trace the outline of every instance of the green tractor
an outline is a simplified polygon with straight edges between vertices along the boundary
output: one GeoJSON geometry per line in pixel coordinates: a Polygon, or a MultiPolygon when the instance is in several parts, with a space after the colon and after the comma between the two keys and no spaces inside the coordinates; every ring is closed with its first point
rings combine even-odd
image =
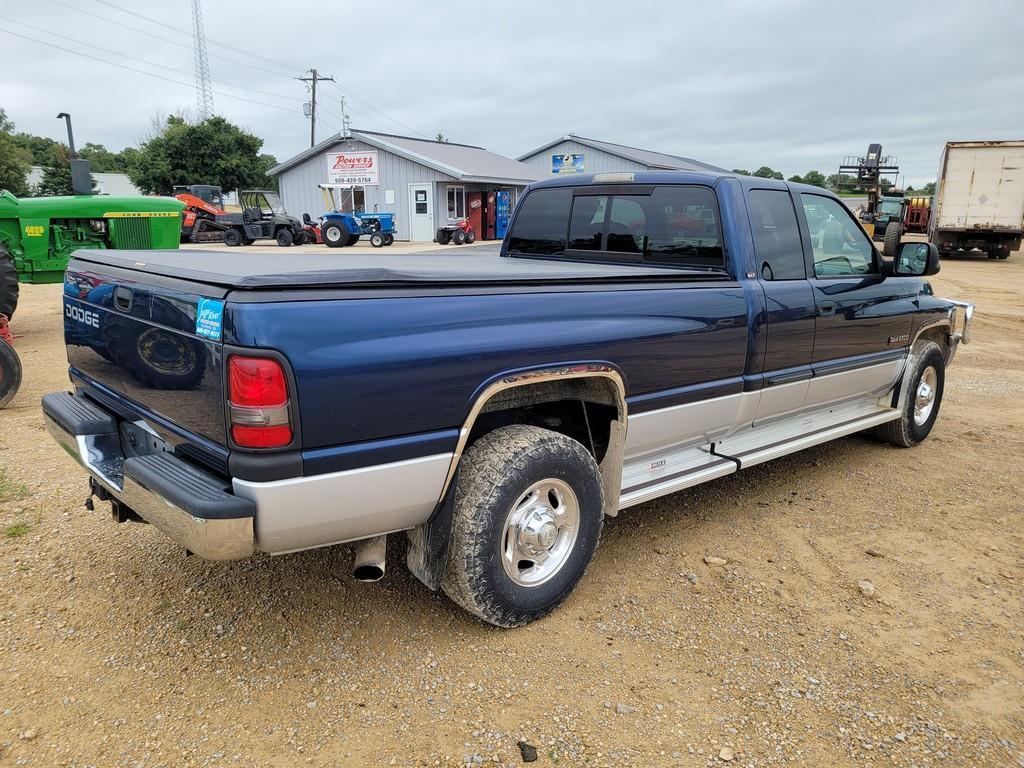
{"type": "Polygon", "coordinates": [[[145,197],[113,197],[90,195],[20,199],[5,190],[0,190],[0,408],[14,396],[21,379],[20,363],[10,345],[11,337],[6,321],[15,314],[19,295],[19,283],[62,283],[65,269],[73,250],[93,248],[134,249],[176,249],[179,245],[183,203],[173,198],[145,197]]]}

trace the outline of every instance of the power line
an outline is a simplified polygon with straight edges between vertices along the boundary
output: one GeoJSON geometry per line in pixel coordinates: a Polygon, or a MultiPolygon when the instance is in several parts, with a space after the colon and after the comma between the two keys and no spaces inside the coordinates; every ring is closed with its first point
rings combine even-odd
{"type": "MultiPolygon", "coordinates": [[[[41,40],[6,29],[0,28],[0,33],[11,35],[23,39],[116,67],[150,77],[184,86],[190,89],[194,88],[194,84],[178,80],[125,65],[58,45],[48,41],[41,40]]],[[[294,113],[293,109],[262,101],[255,100],[220,91],[214,90],[213,93],[224,97],[292,113],[294,113]]]]}
{"type": "MultiPolygon", "coordinates": [[[[159,25],[183,35],[191,37],[190,33],[182,28],[177,26],[142,14],[128,8],[123,7],[107,0],[95,0],[98,2],[122,13],[126,13],[151,23],[159,25]]],[[[211,42],[220,47],[237,52],[255,59],[262,60],[281,67],[287,70],[294,71],[295,67],[268,57],[252,53],[211,38],[211,42]]]]}
{"type": "Polygon", "coordinates": [[[336,83],[335,87],[343,94],[363,104],[371,110],[378,113],[392,122],[412,132],[421,136],[427,136],[424,133],[398,120],[348,89],[336,83]]]}
{"type": "MultiPolygon", "coordinates": [[[[116,10],[168,29],[182,35],[191,37],[188,32],[178,26],[145,15],[107,0],[94,0],[97,2],[116,10]]],[[[331,81],[342,93],[363,104],[369,109],[381,115],[391,122],[421,136],[427,136],[424,133],[393,117],[357,94],[333,81],[331,81]]],[[[253,53],[244,50],[215,40],[211,38],[211,42],[218,46],[252,58],[265,61],[277,66],[294,71],[297,67],[268,57],[253,53]]]]}
{"type": "MultiPolygon", "coordinates": [[[[193,73],[126,54],[74,38],[69,36],[54,32],[6,17],[0,15],[0,19],[39,32],[129,60],[138,62],[146,65],[189,77],[193,76],[193,73]]],[[[223,87],[228,87],[272,97],[301,103],[303,99],[273,92],[269,92],[220,80],[212,80],[214,84],[223,87]]]]}
{"type": "MultiPolygon", "coordinates": [[[[123,28],[187,50],[191,52],[194,47],[191,45],[169,40],[164,36],[129,25],[114,19],[82,9],[62,0],[50,0],[61,6],[123,28]]],[[[279,77],[286,77],[291,76],[256,65],[230,58],[217,53],[212,53],[211,56],[249,69],[257,69],[279,77]]]]}

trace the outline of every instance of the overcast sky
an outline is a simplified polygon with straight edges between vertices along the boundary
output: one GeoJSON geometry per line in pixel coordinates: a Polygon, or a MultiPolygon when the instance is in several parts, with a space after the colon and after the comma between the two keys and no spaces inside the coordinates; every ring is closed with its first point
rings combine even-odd
{"type": "MultiPolygon", "coordinates": [[[[444,133],[450,140],[479,145],[515,157],[567,132],[692,157],[728,168],[770,165],[789,175],[815,169],[831,174],[845,154],[863,153],[874,140],[899,159],[908,184],[934,180],[940,151],[945,140],[1024,138],[1024,9],[1019,0],[891,3],[789,2],[549,2],[326,2],[312,0],[203,2],[216,112],[265,138],[265,149],[282,160],[309,146],[309,123],[301,112],[306,87],[294,79],[311,66],[335,78],[346,92],[353,127],[408,135],[444,133]]],[[[60,110],[73,113],[76,143],[95,142],[116,150],[146,138],[155,115],[195,109],[189,0],[8,0],[0,4],[0,105],[21,130],[64,139],[60,110]],[[175,83],[116,67],[97,58],[158,75],[175,83]]],[[[325,84],[320,140],[339,129],[341,89],[325,84]]]]}

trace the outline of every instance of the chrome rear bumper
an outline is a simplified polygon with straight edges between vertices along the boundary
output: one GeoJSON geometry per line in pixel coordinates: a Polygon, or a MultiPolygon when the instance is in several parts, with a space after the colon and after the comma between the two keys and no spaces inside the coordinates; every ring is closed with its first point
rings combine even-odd
{"type": "Polygon", "coordinates": [[[208,560],[229,560],[247,557],[254,552],[254,504],[226,491],[228,484],[168,453],[126,457],[123,451],[115,418],[91,401],[64,392],[45,395],[42,404],[46,426],[52,438],[86,469],[106,494],[133,511],[194,554],[208,560]]]}

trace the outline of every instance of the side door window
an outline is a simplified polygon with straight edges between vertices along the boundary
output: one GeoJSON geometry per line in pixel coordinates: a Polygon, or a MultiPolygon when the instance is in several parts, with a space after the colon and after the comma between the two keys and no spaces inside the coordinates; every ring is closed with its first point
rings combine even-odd
{"type": "Polygon", "coordinates": [[[865,232],[842,203],[831,198],[810,194],[802,194],[801,198],[808,227],[813,255],[815,277],[823,277],[871,274],[877,272],[873,247],[865,232]]]}
{"type": "Polygon", "coordinates": [[[793,280],[806,278],[806,270],[798,223],[790,194],[782,190],[752,190],[749,194],[750,221],[758,258],[760,276],[764,280],[793,280]]]}

